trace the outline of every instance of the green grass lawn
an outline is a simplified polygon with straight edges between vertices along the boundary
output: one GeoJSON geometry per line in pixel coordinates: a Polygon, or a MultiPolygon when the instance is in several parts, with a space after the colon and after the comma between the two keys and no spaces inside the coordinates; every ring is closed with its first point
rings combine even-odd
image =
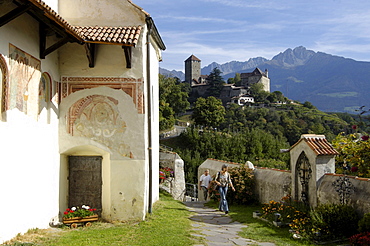
{"type": "Polygon", "coordinates": [[[44,230],[34,229],[23,235],[19,235],[8,244],[10,245],[35,245],[56,246],[61,245],[76,246],[97,245],[101,246],[114,245],[172,245],[186,246],[198,243],[191,235],[192,230],[191,221],[188,219],[191,214],[181,202],[173,200],[168,194],[160,194],[160,201],[156,202],[153,207],[153,213],[149,215],[145,221],[138,221],[110,223],[95,222],[91,227],[80,227],[73,229],[66,227],[56,230],[44,230]]]}
{"type": "MultiPolygon", "coordinates": [[[[97,245],[101,246],[112,245],[166,245],[187,246],[195,244],[202,244],[200,237],[192,237],[193,229],[189,218],[192,213],[188,211],[184,204],[178,201],[173,200],[168,194],[160,193],[160,200],[154,204],[152,214],[148,215],[146,221],[134,221],[109,223],[97,222],[93,223],[91,227],[80,227],[73,229],[66,227],[55,229],[33,229],[23,235],[19,235],[5,245],[22,246],[31,245],[54,246],[62,245],[75,246],[97,245]]],[[[249,225],[238,234],[245,238],[254,240],[260,242],[270,242],[274,243],[278,246],[290,246],[315,245],[307,241],[293,239],[289,231],[289,227],[278,228],[267,222],[252,217],[253,211],[262,210],[260,205],[247,206],[231,205],[229,214],[233,220],[249,225]]],[[[215,202],[210,202],[205,205],[216,209],[219,205],[215,202]]]]}

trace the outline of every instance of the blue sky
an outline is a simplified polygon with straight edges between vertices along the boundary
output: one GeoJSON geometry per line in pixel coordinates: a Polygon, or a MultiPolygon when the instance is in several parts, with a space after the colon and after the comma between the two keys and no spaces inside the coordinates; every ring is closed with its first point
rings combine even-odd
{"type": "Polygon", "coordinates": [[[370,0],[364,0],[259,0],[131,0],[151,15],[165,43],[167,48],[163,53],[163,60],[159,65],[167,69],[184,70],[184,62],[192,53],[202,60],[202,67],[207,65],[214,61],[221,64],[232,61],[245,61],[250,58],[261,57],[269,59],[288,48],[303,46],[311,50],[318,51],[362,61],[370,61],[370,0]]]}

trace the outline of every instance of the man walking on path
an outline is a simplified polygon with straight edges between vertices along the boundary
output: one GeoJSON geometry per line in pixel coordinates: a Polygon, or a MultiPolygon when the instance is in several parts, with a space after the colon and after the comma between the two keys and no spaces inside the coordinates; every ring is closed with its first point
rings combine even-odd
{"type": "Polygon", "coordinates": [[[198,188],[203,190],[204,200],[207,201],[208,195],[208,191],[209,185],[212,179],[212,178],[209,174],[209,169],[205,170],[204,174],[202,174],[199,180],[198,188]]]}

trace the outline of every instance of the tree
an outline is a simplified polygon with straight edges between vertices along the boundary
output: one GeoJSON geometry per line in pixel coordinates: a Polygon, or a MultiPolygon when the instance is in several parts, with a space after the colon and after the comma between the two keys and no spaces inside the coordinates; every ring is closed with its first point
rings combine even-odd
{"type": "Polygon", "coordinates": [[[304,102],[303,106],[309,109],[316,109],[316,108],[311,102],[307,101],[305,102],[304,102]]]}
{"type": "Polygon", "coordinates": [[[210,92],[210,96],[219,97],[224,84],[225,84],[225,82],[222,77],[221,74],[222,73],[216,66],[209,75],[207,81],[208,79],[208,84],[212,86],[211,87],[209,90],[210,92]]]}
{"type": "Polygon", "coordinates": [[[195,101],[194,109],[192,117],[195,122],[195,124],[200,125],[202,125],[206,127],[218,127],[220,123],[221,123],[225,120],[225,116],[226,112],[225,109],[222,104],[221,100],[215,98],[215,97],[211,96],[207,98],[198,98],[196,102],[195,101]]]}
{"type": "Polygon", "coordinates": [[[170,128],[174,125],[175,121],[175,115],[184,112],[191,105],[188,101],[188,93],[185,91],[186,87],[182,85],[181,81],[177,78],[167,77],[163,75],[159,75],[159,111],[160,115],[159,120],[160,130],[165,130],[170,128]]]}
{"type": "Polygon", "coordinates": [[[264,102],[268,99],[266,99],[269,95],[271,93],[264,91],[262,83],[254,83],[256,84],[252,84],[249,89],[250,90],[250,94],[254,97],[256,103],[257,102],[264,102]]]}
{"type": "Polygon", "coordinates": [[[235,73],[235,74],[234,78],[229,78],[228,80],[228,84],[234,84],[236,86],[240,86],[241,84],[241,80],[240,73],[235,73]]]}
{"type": "Polygon", "coordinates": [[[163,75],[159,75],[159,84],[160,100],[161,100],[169,104],[169,105],[173,110],[175,114],[179,114],[180,113],[185,112],[186,109],[189,108],[190,104],[187,99],[188,99],[188,93],[184,90],[188,90],[187,89],[186,87],[182,85],[178,78],[175,78],[167,77],[163,75]]]}

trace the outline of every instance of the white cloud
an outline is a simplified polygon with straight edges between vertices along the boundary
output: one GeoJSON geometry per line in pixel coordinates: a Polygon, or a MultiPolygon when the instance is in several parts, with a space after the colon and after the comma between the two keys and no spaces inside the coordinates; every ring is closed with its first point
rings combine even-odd
{"type": "Polygon", "coordinates": [[[198,16],[185,16],[165,15],[161,15],[155,18],[158,19],[164,19],[170,21],[170,19],[172,20],[176,20],[184,22],[193,22],[198,23],[202,22],[217,23],[227,24],[228,23],[240,25],[244,25],[248,23],[247,21],[237,20],[221,18],[200,17],[198,16]]]}
{"type": "Polygon", "coordinates": [[[247,0],[249,1],[243,0],[201,0],[204,2],[218,3],[224,5],[233,7],[244,8],[252,8],[271,9],[280,10],[287,9],[287,7],[283,3],[275,1],[267,2],[269,1],[260,2],[262,1],[255,1],[247,0]]]}

